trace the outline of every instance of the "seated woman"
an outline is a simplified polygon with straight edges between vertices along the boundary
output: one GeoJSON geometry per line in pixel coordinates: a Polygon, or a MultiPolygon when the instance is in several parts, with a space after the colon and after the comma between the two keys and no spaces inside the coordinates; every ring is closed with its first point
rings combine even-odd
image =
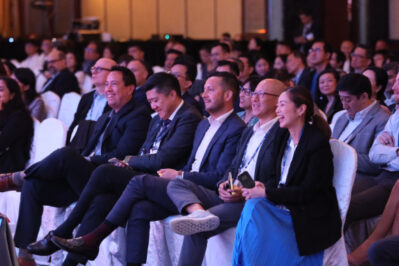
{"type": "Polygon", "coordinates": [[[28,68],[19,68],[15,69],[12,75],[12,78],[17,81],[21,91],[21,96],[32,116],[41,122],[43,120],[46,118],[47,114],[44,102],[40,96],[36,91],[36,79],[34,73],[28,68]]]}
{"type": "Polygon", "coordinates": [[[399,208],[399,181],[397,181],[394,186],[391,193],[381,218],[372,234],[357,248],[348,255],[348,261],[354,265],[360,265],[364,263],[368,260],[374,265],[398,265],[399,263],[399,208]],[[376,252],[378,256],[380,247],[384,247],[384,253],[388,255],[386,261],[382,264],[381,259],[377,261],[372,261],[376,259],[376,252]],[[389,242],[396,242],[396,245],[389,245],[389,242]],[[387,239],[383,239],[390,235],[392,236],[387,239]]]}
{"type": "Polygon", "coordinates": [[[266,58],[262,56],[255,59],[255,72],[259,77],[263,77],[267,74],[270,69],[270,64],[266,58]]]}
{"type": "Polygon", "coordinates": [[[302,87],[292,87],[280,95],[277,106],[276,112],[279,118],[280,129],[275,138],[273,152],[277,155],[270,159],[269,171],[265,173],[262,182],[255,181],[255,187],[250,189],[242,188],[242,194],[247,200],[237,227],[233,256],[233,265],[323,265],[323,250],[334,244],[341,237],[341,220],[335,190],[332,184],[333,172],[332,152],[329,143],[330,131],[326,122],[319,117],[314,115],[313,103],[310,91],[302,87]]]}
{"type": "Polygon", "coordinates": [[[334,114],[339,111],[343,109],[336,87],[340,77],[338,72],[330,69],[322,71],[318,77],[318,83],[319,89],[321,93],[320,97],[316,102],[319,108],[325,113],[327,117],[328,123],[331,123],[334,114]]]}
{"type": "Polygon", "coordinates": [[[244,83],[244,84],[241,89],[239,95],[239,107],[245,110],[237,113],[237,114],[248,126],[252,126],[255,125],[258,120],[252,113],[252,103],[251,99],[252,97],[252,93],[255,89],[258,84],[262,79],[256,76],[252,76],[254,77],[249,77],[244,83]]]}
{"type": "Polygon", "coordinates": [[[30,157],[30,151],[33,135],[33,121],[28,110],[26,108],[21,97],[20,89],[16,81],[7,77],[1,76],[0,79],[0,173],[15,172],[25,169],[26,164],[30,157]]]}

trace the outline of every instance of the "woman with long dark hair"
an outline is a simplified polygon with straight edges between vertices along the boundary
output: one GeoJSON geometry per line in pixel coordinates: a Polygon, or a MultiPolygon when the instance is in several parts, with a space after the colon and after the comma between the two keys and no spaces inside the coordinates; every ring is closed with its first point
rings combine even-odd
{"type": "Polygon", "coordinates": [[[332,183],[333,173],[333,157],[329,143],[330,131],[327,123],[321,118],[315,115],[312,98],[309,90],[301,87],[291,87],[280,95],[277,106],[276,112],[279,119],[280,129],[275,136],[273,151],[274,157],[270,158],[269,167],[270,171],[264,173],[261,182],[255,181],[255,188],[242,188],[242,194],[247,200],[236,231],[233,259],[233,265],[323,265],[323,250],[334,244],[341,237],[341,221],[334,187],[332,183]]]}
{"type": "Polygon", "coordinates": [[[45,105],[39,94],[37,93],[36,88],[36,79],[34,73],[28,68],[19,68],[14,70],[12,77],[15,81],[16,80],[20,88],[21,93],[21,97],[23,101],[26,105],[30,112],[32,116],[41,122],[41,121],[45,119],[47,114],[46,110],[45,105]]]}
{"type": "Polygon", "coordinates": [[[30,157],[30,151],[33,135],[33,120],[22,99],[19,86],[15,80],[2,76],[0,78],[0,173],[15,172],[25,169],[26,164],[30,157]]]}

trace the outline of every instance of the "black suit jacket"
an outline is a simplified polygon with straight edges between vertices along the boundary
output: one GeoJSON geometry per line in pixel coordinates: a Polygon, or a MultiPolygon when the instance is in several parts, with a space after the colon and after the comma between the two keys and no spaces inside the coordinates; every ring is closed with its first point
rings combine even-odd
{"type": "Polygon", "coordinates": [[[296,85],[302,86],[310,90],[311,88],[313,76],[315,72],[316,71],[308,67],[304,69],[299,79],[299,80],[296,85]]]}
{"type": "Polygon", "coordinates": [[[128,154],[136,155],[145,139],[150,119],[150,112],[146,106],[135,103],[133,99],[126,104],[116,113],[114,115],[107,129],[108,118],[111,112],[108,112],[101,116],[97,122],[93,133],[86,147],[82,152],[82,156],[87,156],[92,153],[98,142],[102,133],[105,129],[101,150],[101,155],[97,155],[92,157],[91,161],[97,164],[107,163],[110,158],[116,157],[121,160],[128,154]]]}
{"type": "Polygon", "coordinates": [[[286,184],[282,187],[278,187],[281,174],[281,163],[289,136],[289,132],[285,129],[279,129],[274,140],[273,149],[273,155],[268,163],[267,170],[261,174],[261,181],[265,184],[266,190],[266,197],[277,204],[286,206],[290,210],[299,251],[301,255],[306,255],[318,252],[327,248],[336,242],[341,235],[341,220],[336,197],[336,193],[332,183],[333,171],[332,152],[327,138],[317,129],[310,125],[306,124],[303,131],[301,138],[295,151],[293,159],[289,169],[286,184]]]}
{"type": "MultiPolygon", "coordinates": [[[[74,119],[68,130],[67,135],[67,145],[70,141],[70,138],[73,130],[79,123],[81,121],[86,119],[87,114],[90,109],[94,99],[94,95],[95,91],[91,91],[83,95],[78,105],[76,113],[75,111],[74,119]]],[[[111,108],[106,103],[103,113],[111,111],[111,108]]]]}
{"type": "MultiPolygon", "coordinates": [[[[184,103],[168,126],[167,131],[161,142],[160,146],[156,154],[146,154],[139,156],[134,156],[130,158],[129,165],[137,171],[154,174],[160,169],[165,168],[182,169],[186,162],[191,150],[195,132],[198,124],[202,118],[200,114],[192,106],[187,103],[184,103]]],[[[161,125],[161,120],[157,114],[151,121],[146,139],[140,151],[149,150],[152,146],[161,125]]]]}
{"type": "Polygon", "coordinates": [[[52,91],[57,94],[60,98],[66,93],[71,92],[75,92],[79,94],[80,94],[80,90],[77,79],[76,78],[74,74],[72,73],[67,69],[64,69],[52,80],[50,84],[45,84],[46,87],[44,92],[48,91],[52,91]]]}
{"type": "Polygon", "coordinates": [[[33,121],[28,112],[24,112],[20,110],[16,110],[9,114],[9,117],[0,129],[0,173],[13,172],[23,170],[30,157],[30,152],[33,135],[33,121]]]}
{"type": "Polygon", "coordinates": [[[186,165],[183,169],[184,173],[184,179],[187,179],[199,185],[201,185],[210,189],[215,189],[217,183],[223,176],[230,164],[236,153],[236,148],[242,133],[246,126],[244,122],[233,112],[227,118],[216,132],[209,144],[203,157],[200,165],[199,172],[191,172],[193,162],[195,161],[195,156],[203,138],[210,125],[207,119],[202,120],[199,124],[194,138],[193,147],[190,157],[186,165]]]}
{"type": "Polygon", "coordinates": [[[199,102],[194,99],[193,96],[192,96],[187,92],[183,94],[182,97],[184,101],[190,104],[194,107],[201,113],[203,112],[203,111],[199,102]]]}

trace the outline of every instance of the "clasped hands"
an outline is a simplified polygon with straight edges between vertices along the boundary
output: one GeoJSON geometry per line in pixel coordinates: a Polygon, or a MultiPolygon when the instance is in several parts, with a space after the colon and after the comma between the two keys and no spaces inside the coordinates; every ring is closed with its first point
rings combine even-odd
{"type": "Polygon", "coordinates": [[[384,132],[378,136],[378,140],[380,143],[381,144],[393,147],[395,146],[395,142],[393,137],[387,132],[384,132]]]}

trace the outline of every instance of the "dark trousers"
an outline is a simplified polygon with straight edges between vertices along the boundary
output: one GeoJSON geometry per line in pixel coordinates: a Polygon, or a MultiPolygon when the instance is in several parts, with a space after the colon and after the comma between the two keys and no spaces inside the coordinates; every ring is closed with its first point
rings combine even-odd
{"type": "Polygon", "coordinates": [[[371,245],[368,251],[369,260],[372,265],[379,266],[390,266],[399,265],[399,236],[395,236],[380,240],[371,245]]]}
{"type": "Polygon", "coordinates": [[[27,175],[23,184],[19,212],[19,217],[14,240],[17,247],[24,248],[29,244],[35,241],[40,227],[42,214],[44,205],[59,207],[65,207],[76,201],[88,180],[92,171],[95,169],[96,165],[88,161],[73,149],[67,148],[58,149],[41,161],[33,165],[25,171],[27,175]]]}
{"type": "MultiPolygon", "coordinates": [[[[75,228],[80,224],[76,236],[82,236],[94,230],[101,223],[112,208],[120,196],[132,177],[138,173],[128,168],[122,168],[107,164],[98,167],[94,170],[87,184],[80,195],[79,199],[71,213],[68,217],[54,232],[55,235],[63,237],[69,237],[75,228]]],[[[81,256],[69,253],[66,259],[83,263],[85,263],[86,258],[81,256]]]]}
{"type": "Polygon", "coordinates": [[[356,176],[356,177],[352,192],[352,196],[346,219],[345,229],[347,229],[351,223],[357,221],[374,217],[382,214],[392,189],[399,176],[399,172],[390,172],[384,170],[377,177],[361,175],[356,176]]]}
{"type": "Polygon", "coordinates": [[[170,180],[147,174],[135,176],[135,178],[131,179],[118,201],[105,219],[115,225],[124,226],[127,222],[127,263],[140,263],[142,264],[146,262],[149,238],[150,222],[163,219],[173,214],[178,214],[177,209],[167,194],[167,186],[170,180]]]}
{"type": "Polygon", "coordinates": [[[226,203],[221,200],[215,190],[214,191],[198,185],[188,180],[180,179],[174,179],[169,184],[167,190],[169,196],[181,213],[187,205],[196,203],[200,204],[211,213],[219,217],[220,221],[220,224],[218,228],[212,231],[200,233],[184,237],[183,245],[179,260],[179,265],[201,265],[205,254],[208,238],[218,234],[232,227],[236,226],[241,214],[245,201],[234,203],[226,203]]]}

